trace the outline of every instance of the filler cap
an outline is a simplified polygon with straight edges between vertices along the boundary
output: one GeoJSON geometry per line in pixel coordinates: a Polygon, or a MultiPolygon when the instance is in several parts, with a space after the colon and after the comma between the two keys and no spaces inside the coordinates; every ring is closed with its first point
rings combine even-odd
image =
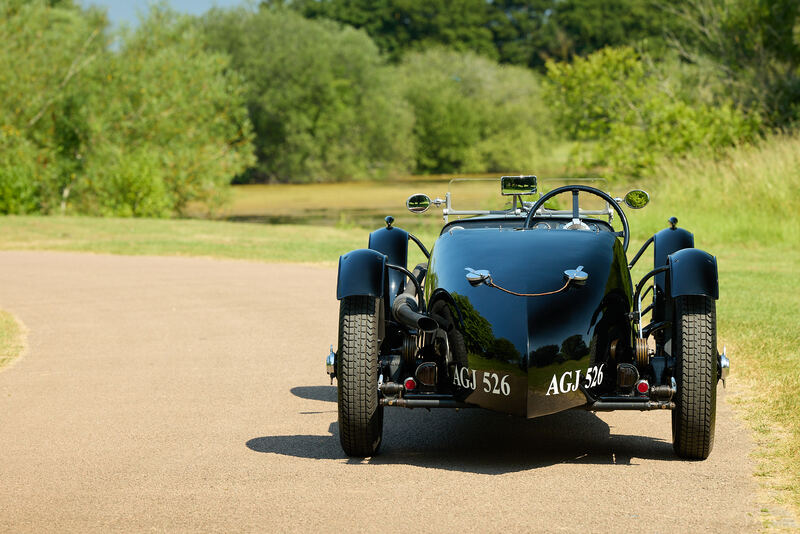
{"type": "Polygon", "coordinates": [[[584,266],[580,265],[575,269],[569,269],[564,271],[565,276],[570,280],[581,284],[585,282],[588,278],[588,274],[582,270],[584,266]]]}

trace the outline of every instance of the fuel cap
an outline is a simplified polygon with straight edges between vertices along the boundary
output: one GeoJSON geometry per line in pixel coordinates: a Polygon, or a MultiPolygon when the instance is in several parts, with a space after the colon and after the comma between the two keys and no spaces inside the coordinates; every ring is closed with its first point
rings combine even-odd
{"type": "Polygon", "coordinates": [[[577,283],[584,283],[588,278],[588,274],[582,270],[584,266],[580,265],[575,269],[569,269],[564,271],[565,276],[570,280],[574,281],[577,283]]]}

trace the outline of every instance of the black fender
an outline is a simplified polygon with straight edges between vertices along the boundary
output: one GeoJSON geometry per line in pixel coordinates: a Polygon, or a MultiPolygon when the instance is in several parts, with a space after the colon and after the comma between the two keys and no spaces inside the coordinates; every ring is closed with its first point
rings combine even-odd
{"type": "Polygon", "coordinates": [[[337,287],[337,300],[350,296],[371,296],[383,298],[387,279],[386,256],[378,251],[367,249],[357,249],[340,256],[338,268],[337,287]]]}
{"type": "MultiPolygon", "coordinates": [[[[408,232],[403,229],[391,226],[387,226],[373,231],[369,236],[368,248],[378,252],[386,257],[386,263],[407,267],[408,247],[408,232]]],[[[403,291],[405,287],[405,274],[396,270],[390,270],[388,273],[388,283],[387,304],[391,308],[395,297],[403,291]]]]}
{"type": "MultiPolygon", "coordinates": [[[[661,267],[667,264],[668,257],[672,254],[680,250],[694,247],[694,241],[693,234],[682,228],[666,228],[654,234],[654,250],[653,254],[654,262],[653,268],[661,267]]],[[[665,277],[665,273],[660,273],[655,276],[655,283],[657,288],[664,291],[666,282],[665,277]]]]}
{"type": "MultiPolygon", "coordinates": [[[[692,233],[682,228],[673,227],[664,229],[654,234],[653,239],[654,248],[653,253],[654,268],[658,268],[667,264],[670,255],[680,250],[686,249],[690,249],[694,247],[694,238],[692,233]]],[[[665,301],[667,293],[667,288],[666,273],[662,272],[655,275],[654,280],[654,287],[656,305],[654,309],[653,321],[662,321],[666,319],[665,312],[665,301]]]]}
{"type": "Polygon", "coordinates": [[[719,296],[718,275],[717,261],[715,257],[699,249],[687,248],[673,253],[668,257],[669,269],[669,294],[671,298],[688,295],[701,295],[711,297],[717,300],[719,296]]]}

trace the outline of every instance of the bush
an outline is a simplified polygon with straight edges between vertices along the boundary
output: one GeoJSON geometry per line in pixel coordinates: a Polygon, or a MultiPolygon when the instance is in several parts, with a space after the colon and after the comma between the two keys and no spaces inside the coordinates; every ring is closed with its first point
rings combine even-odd
{"type": "Polygon", "coordinates": [[[212,10],[201,19],[209,49],[225,52],[232,57],[232,64],[248,81],[247,99],[251,118],[256,130],[256,152],[259,160],[248,178],[258,180],[281,181],[322,181],[378,177],[407,171],[413,154],[411,131],[413,118],[397,90],[393,73],[386,68],[376,46],[364,32],[330,22],[308,20],[289,10],[261,8],[257,13],[243,8],[231,10],[212,10]]]}
{"type": "Polygon", "coordinates": [[[536,168],[545,158],[553,138],[553,130],[539,95],[539,83],[535,74],[524,68],[504,66],[471,53],[460,53],[444,49],[430,49],[423,52],[408,54],[399,68],[400,79],[404,80],[404,95],[413,108],[415,117],[414,134],[416,142],[416,172],[426,173],[528,171],[536,168]]]}
{"type": "Polygon", "coordinates": [[[580,161],[582,165],[608,168],[610,172],[637,176],[650,169],[664,156],[711,153],[743,141],[753,141],[759,130],[759,118],[754,115],[746,115],[729,101],[705,103],[693,89],[674,85],[665,72],[667,64],[657,65],[644,62],[632,48],[606,48],[585,58],[576,58],[572,64],[547,62],[548,82],[545,94],[554,111],[558,124],[575,140],[591,142],[583,145],[580,161]]]}
{"type": "Polygon", "coordinates": [[[39,192],[37,186],[41,181],[38,175],[44,171],[37,165],[38,151],[31,143],[19,135],[19,131],[7,125],[0,128],[0,213],[9,214],[24,214],[37,212],[39,207],[38,202],[39,192]]]}
{"type": "Polygon", "coordinates": [[[181,212],[189,201],[214,202],[234,174],[243,171],[252,160],[251,132],[239,77],[229,69],[226,56],[205,52],[189,17],[181,17],[164,8],[154,7],[136,31],[123,35],[120,52],[111,52],[107,42],[105,16],[94,10],[83,10],[66,1],[51,8],[49,1],[5,2],[0,9],[0,83],[0,213],[69,212],[131,216],[164,216],[181,212]]]}

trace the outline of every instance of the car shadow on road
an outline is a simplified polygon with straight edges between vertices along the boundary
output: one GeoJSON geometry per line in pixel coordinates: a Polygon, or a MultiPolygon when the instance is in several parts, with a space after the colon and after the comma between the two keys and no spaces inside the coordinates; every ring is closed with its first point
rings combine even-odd
{"type": "Polygon", "coordinates": [[[310,400],[326,401],[337,403],[337,390],[336,386],[318,385],[316,386],[300,386],[291,388],[290,392],[297,397],[310,400]]]}
{"type": "MultiPolygon", "coordinates": [[[[670,461],[678,460],[669,441],[645,436],[613,434],[607,423],[589,411],[574,410],[534,419],[522,419],[479,409],[454,411],[448,410],[416,410],[386,409],[385,413],[383,442],[379,456],[367,459],[349,459],[350,462],[376,465],[397,464],[484,474],[500,474],[540,468],[562,463],[632,465],[639,459],[670,461]]],[[[347,459],[339,444],[338,424],[334,421],[329,424],[328,435],[261,436],[250,440],[246,444],[252,451],[315,459],[347,459]]],[[[336,403],[336,388],[332,386],[293,387],[292,393],[300,397],[336,403]]]]}

